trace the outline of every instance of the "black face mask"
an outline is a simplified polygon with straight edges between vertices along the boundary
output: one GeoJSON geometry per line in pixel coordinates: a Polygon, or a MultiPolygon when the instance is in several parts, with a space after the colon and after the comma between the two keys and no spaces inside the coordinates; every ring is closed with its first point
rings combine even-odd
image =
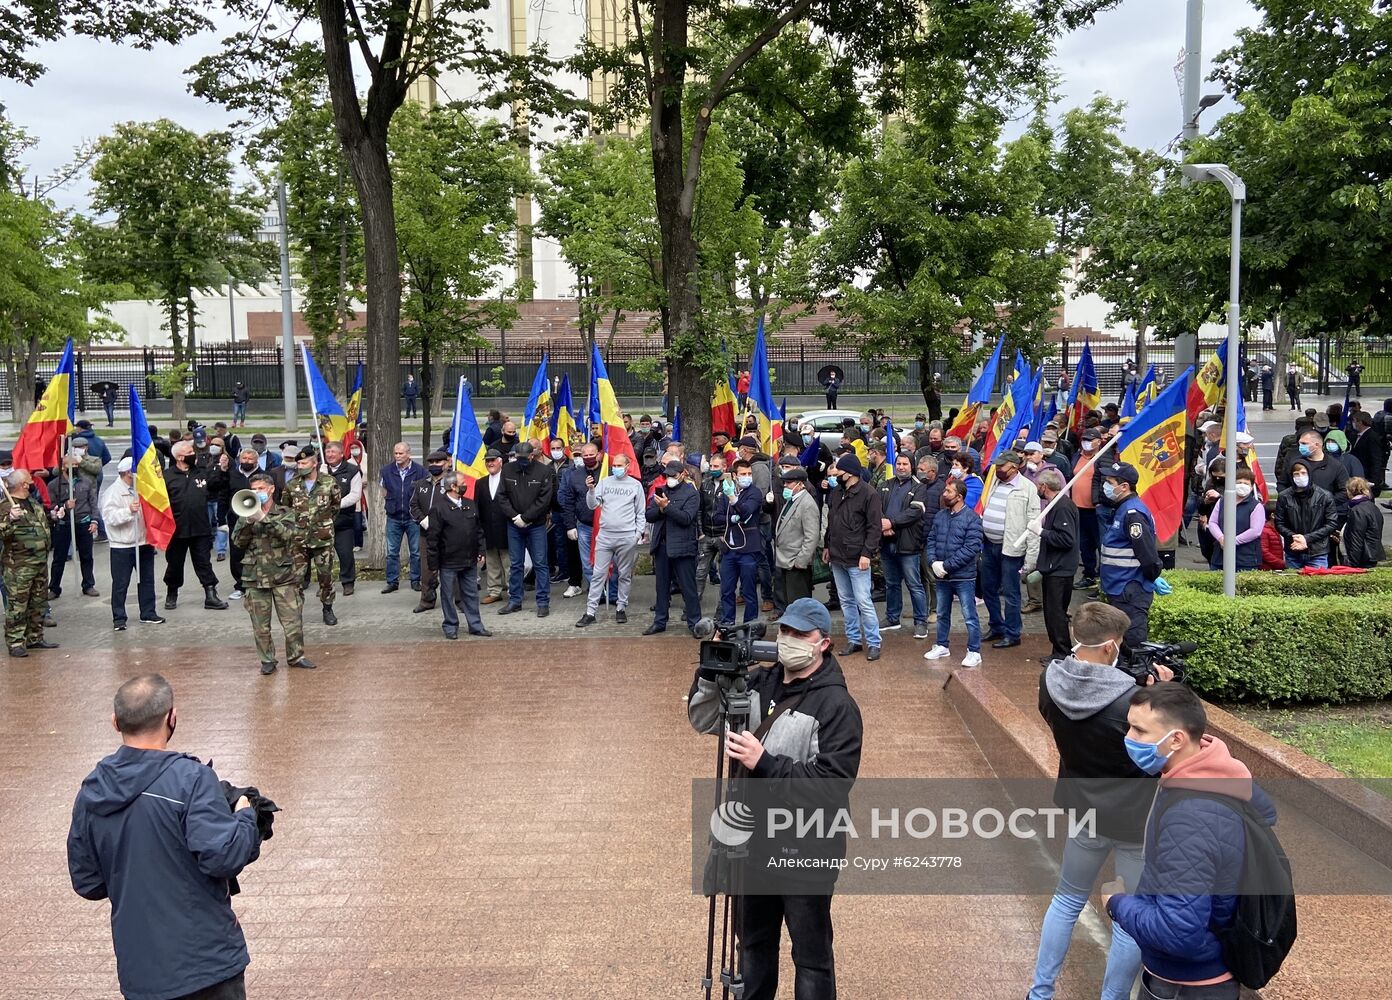
{"type": "Polygon", "coordinates": [[[445,467],[442,465],[430,465],[430,473],[432,477],[437,477],[443,474],[445,467]]]}
{"type": "Polygon", "coordinates": [[[244,463],[239,466],[243,473],[250,473],[256,471],[258,467],[256,463],[244,463]]]}

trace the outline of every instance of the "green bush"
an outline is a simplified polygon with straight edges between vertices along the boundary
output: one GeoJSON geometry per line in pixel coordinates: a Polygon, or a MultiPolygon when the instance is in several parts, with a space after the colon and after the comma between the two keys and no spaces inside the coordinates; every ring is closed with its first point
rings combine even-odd
{"type": "Polygon", "coordinates": [[[1239,574],[1239,596],[1230,600],[1221,596],[1221,573],[1175,572],[1165,574],[1175,592],[1156,599],[1150,617],[1150,639],[1159,642],[1194,641],[1200,648],[1186,660],[1190,663],[1189,684],[1206,697],[1222,700],[1277,702],[1325,701],[1336,702],[1385,698],[1392,694],[1392,569],[1356,576],[1314,577],[1258,572],[1239,574]]]}

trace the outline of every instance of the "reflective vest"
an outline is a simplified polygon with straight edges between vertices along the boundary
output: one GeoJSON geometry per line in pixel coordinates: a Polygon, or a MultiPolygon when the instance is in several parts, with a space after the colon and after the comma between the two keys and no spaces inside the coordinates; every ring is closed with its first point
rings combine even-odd
{"type": "Polygon", "coordinates": [[[1100,570],[1101,592],[1110,595],[1120,595],[1130,582],[1137,582],[1148,592],[1153,592],[1154,586],[1142,573],[1140,562],[1135,555],[1126,521],[1129,513],[1135,511],[1141,514],[1151,535],[1154,536],[1154,524],[1152,515],[1138,497],[1132,495],[1118,506],[1111,524],[1107,526],[1101,541],[1100,570]]]}

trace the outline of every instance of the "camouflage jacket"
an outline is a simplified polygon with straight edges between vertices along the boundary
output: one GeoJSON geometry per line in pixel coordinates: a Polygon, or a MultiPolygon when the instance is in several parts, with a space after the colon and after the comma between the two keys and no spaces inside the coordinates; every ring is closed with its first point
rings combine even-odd
{"type": "Polygon", "coordinates": [[[300,575],[296,553],[301,536],[294,512],[284,508],[273,508],[266,516],[254,522],[244,517],[238,519],[231,537],[232,544],[244,550],[242,576],[244,586],[254,588],[268,588],[295,583],[300,575]]]}
{"type": "Polygon", "coordinates": [[[0,540],[3,544],[3,552],[0,556],[0,565],[7,569],[31,560],[43,561],[51,550],[50,522],[46,512],[36,497],[17,501],[23,512],[23,516],[15,521],[10,518],[12,503],[10,499],[0,496],[0,540]]]}
{"type": "Polygon", "coordinates": [[[317,549],[333,545],[335,531],[334,524],[342,497],[338,484],[332,476],[319,472],[313,490],[308,489],[304,478],[298,476],[289,480],[281,498],[282,504],[294,513],[300,531],[301,545],[307,549],[317,549]]]}

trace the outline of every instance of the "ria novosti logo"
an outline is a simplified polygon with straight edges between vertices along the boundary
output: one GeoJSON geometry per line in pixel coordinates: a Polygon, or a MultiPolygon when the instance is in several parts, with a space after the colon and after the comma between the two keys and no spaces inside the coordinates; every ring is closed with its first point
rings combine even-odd
{"type": "Polygon", "coordinates": [[[720,843],[728,847],[740,847],[752,838],[755,827],[755,818],[753,812],[746,803],[734,799],[721,804],[712,812],[709,825],[712,836],[720,843]]]}

